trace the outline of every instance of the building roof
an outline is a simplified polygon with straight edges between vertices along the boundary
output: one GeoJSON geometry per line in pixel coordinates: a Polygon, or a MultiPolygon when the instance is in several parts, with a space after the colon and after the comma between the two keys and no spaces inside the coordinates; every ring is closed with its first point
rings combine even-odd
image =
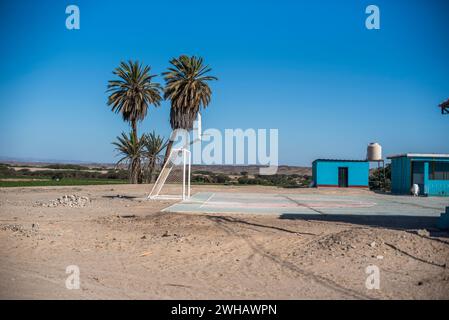
{"type": "Polygon", "coordinates": [[[449,154],[442,154],[426,153],[428,154],[420,153],[404,153],[406,154],[401,154],[393,155],[386,157],[389,159],[401,157],[414,158],[412,157],[419,158],[449,158],[449,154]]]}
{"type": "Polygon", "coordinates": [[[355,160],[339,159],[317,159],[312,162],[367,162],[367,160],[355,160]]]}

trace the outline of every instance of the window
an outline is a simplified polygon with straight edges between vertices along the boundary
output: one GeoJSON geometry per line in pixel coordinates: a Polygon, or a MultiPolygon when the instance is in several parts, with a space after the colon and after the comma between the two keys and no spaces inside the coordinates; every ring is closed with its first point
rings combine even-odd
{"type": "Polygon", "coordinates": [[[430,180],[449,180],[449,162],[443,162],[439,161],[441,162],[430,162],[429,165],[430,172],[429,177],[430,180]]]}

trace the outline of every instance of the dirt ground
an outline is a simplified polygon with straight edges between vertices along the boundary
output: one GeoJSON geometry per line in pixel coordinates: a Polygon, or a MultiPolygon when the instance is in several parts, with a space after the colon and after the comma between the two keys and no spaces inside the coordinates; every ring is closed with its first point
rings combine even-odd
{"type": "MultiPolygon", "coordinates": [[[[143,200],[149,190],[148,186],[112,185],[104,186],[14,188],[0,188],[0,298],[5,299],[298,299],[449,299],[449,234],[425,226],[373,226],[361,220],[353,223],[312,219],[282,219],[273,215],[186,214],[166,213],[160,211],[173,202],[157,202],[143,200]],[[80,289],[66,289],[66,268],[71,265],[78,265],[80,273],[80,289]],[[373,265],[379,267],[380,289],[366,288],[367,267],[373,265]],[[75,195],[79,197],[73,204],[65,195],[75,195]],[[418,230],[427,227],[431,234],[418,230]]],[[[281,189],[265,187],[247,187],[205,186],[193,188],[193,193],[200,191],[244,192],[271,193],[316,192],[338,194],[340,190],[281,189]]]]}

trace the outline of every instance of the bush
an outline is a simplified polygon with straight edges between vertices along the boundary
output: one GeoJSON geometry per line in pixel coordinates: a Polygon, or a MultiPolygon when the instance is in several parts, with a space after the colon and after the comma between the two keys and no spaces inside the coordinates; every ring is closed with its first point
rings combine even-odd
{"type": "Polygon", "coordinates": [[[311,177],[306,175],[302,176],[298,175],[290,175],[281,174],[277,175],[256,175],[255,178],[250,178],[246,176],[240,177],[237,182],[240,184],[256,185],[275,186],[290,188],[308,187],[311,181],[311,177]]]}
{"type": "MultiPolygon", "coordinates": [[[[32,171],[29,169],[21,169],[17,171],[10,167],[5,165],[0,165],[0,177],[39,177],[51,179],[55,180],[56,179],[62,180],[63,178],[68,179],[102,179],[125,180],[128,178],[128,174],[127,170],[121,169],[110,169],[105,173],[99,171],[85,170],[68,169],[62,170],[40,170],[32,171]]],[[[52,165],[55,169],[61,166],[66,167],[67,165],[52,165]]],[[[69,166],[75,166],[73,165],[68,165],[69,166]]]]}
{"type": "Polygon", "coordinates": [[[384,170],[381,168],[377,168],[371,171],[371,174],[369,178],[369,186],[371,190],[381,190],[390,191],[391,189],[391,167],[389,163],[385,168],[385,179],[384,176],[384,170]]]}
{"type": "Polygon", "coordinates": [[[214,173],[210,171],[202,170],[196,170],[198,171],[194,171],[193,174],[197,174],[208,175],[213,175],[214,173]]]}
{"type": "Polygon", "coordinates": [[[16,175],[16,171],[12,168],[11,169],[8,165],[2,164],[0,164],[0,177],[9,177],[14,176],[16,175]]]}
{"type": "Polygon", "coordinates": [[[52,176],[52,180],[57,181],[58,181],[62,180],[63,176],[60,174],[58,173],[52,176]]]}

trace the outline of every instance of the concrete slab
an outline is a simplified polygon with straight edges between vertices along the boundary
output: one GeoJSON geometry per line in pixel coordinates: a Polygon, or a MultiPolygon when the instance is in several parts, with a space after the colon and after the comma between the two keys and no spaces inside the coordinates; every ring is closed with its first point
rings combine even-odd
{"type": "Polygon", "coordinates": [[[339,195],[305,194],[271,194],[210,192],[201,192],[196,194],[189,200],[180,202],[162,210],[168,212],[213,213],[217,214],[226,213],[289,215],[293,214],[308,215],[355,215],[378,216],[401,216],[424,217],[439,217],[449,203],[448,198],[431,197],[425,198],[421,197],[395,196],[383,194],[349,195],[339,195]]]}

